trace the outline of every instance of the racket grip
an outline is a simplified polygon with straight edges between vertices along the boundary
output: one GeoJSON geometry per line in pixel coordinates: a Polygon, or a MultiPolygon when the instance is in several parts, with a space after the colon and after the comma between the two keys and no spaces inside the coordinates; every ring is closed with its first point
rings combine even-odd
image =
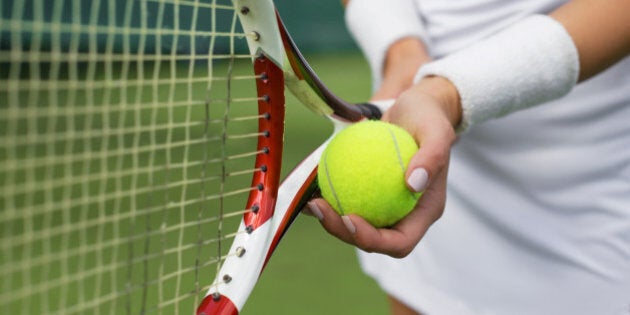
{"type": "Polygon", "coordinates": [[[393,105],[395,101],[394,99],[388,99],[384,100],[376,100],[365,103],[357,104],[361,111],[364,116],[370,119],[377,120],[381,118],[383,113],[389,109],[393,105]]]}

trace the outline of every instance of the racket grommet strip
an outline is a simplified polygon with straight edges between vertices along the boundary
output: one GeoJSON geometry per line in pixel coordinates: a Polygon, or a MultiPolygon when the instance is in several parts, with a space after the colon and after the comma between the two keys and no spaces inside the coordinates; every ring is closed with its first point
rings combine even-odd
{"type": "MultiPolygon", "coordinates": [[[[266,95],[264,95],[261,97],[262,101],[266,102],[264,103],[269,103],[270,99],[270,96],[265,94],[266,95]]],[[[265,79],[263,80],[266,80],[266,76],[265,79]]]]}
{"type": "Polygon", "coordinates": [[[264,185],[261,183],[259,183],[256,188],[258,189],[256,190],[262,191],[264,189],[264,185]]]}
{"type": "Polygon", "coordinates": [[[270,120],[271,118],[271,114],[268,112],[267,112],[263,114],[263,118],[267,120],[270,120]]]}
{"type": "Polygon", "coordinates": [[[259,206],[255,204],[255,206],[254,204],[251,208],[251,211],[254,213],[258,213],[258,212],[260,208],[259,206]]]}
{"type": "Polygon", "coordinates": [[[270,137],[270,131],[266,130],[262,132],[262,135],[267,138],[270,137]]]}
{"type": "Polygon", "coordinates": [[[266,165],[262,165],[260,168],[261,172],[267,172],[268,168],[266,165]]]}
{"type": "MultiPolygon", "coordinates": [[[[266,83],[269,78],[268,74],[265,72],[264,72],[260,74],[260,80],[265,83],[266,83]]],[[[265,96],[268,100],[269,96],[267,95],[263,95],[262,98],[265,99],[265,96]]]]}
{"type": "Polygon", "coordinates": [[[270,152],[270,148],[268,147],[264,147],[263,146],[262,151],[264,154],[269,154],[270,152]]]}

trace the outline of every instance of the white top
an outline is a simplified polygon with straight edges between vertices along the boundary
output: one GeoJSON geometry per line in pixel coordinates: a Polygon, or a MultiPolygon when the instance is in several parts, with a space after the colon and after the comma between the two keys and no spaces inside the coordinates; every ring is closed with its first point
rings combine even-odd
{"type": "MultiPolygon", "coordinates": [[[[386,291],[412,307],[429,315],[468,314],[563,314],[580,315],[605,314],[630,315],[630,58],[626,58],[609,70],[579,85],[566,97],[472,127],[456,144],[452,152],[446,210],[442,218],[434,224],[415,250],[405,259],[395,259],[377,254],[360,253],[361,262],[366,272],[374,277],[386,291]]],[[[415,10],[417,19],[422,22],[424,38],[433,57],[438,58],[464,47],[530,14],[547,13],[566,1],[548,0],[474,0],[468,1],[418,0],[407,10],[415,10]]],[[[353,15],[351,8],[387,0],[352,0],[347,15],[353,15]]],[[[369,51],[383,51],[386,47],[370,47],[357,38],[368,56],[382,56],[369,51]]],[[[383,11],[378,22],[387,25],[388,14],[383,11]]],[[[372,69],[382,61],[371,60],[372,69]]],[[[386,43],[390,44],[397,38],[390,38],[386,43]]]]}

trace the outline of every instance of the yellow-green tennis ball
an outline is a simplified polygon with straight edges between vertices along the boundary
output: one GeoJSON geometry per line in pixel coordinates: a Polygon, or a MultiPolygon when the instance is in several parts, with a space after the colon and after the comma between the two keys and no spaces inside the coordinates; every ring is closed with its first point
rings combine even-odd
{"type": "Polygon", "coordinates": [[[405,183],[405,172],[411,158],[418,149],[417,145],[412,136],[403,129],[395,125],[379,121],[364,121],[350,126],[335,136],[324,151],[319,164],[318,173],[318,182],[322,195],[340,215],[357,214],[376,227],[388,227],[395,224],[413,209],[420,195],[409,190],[405,183]]]}

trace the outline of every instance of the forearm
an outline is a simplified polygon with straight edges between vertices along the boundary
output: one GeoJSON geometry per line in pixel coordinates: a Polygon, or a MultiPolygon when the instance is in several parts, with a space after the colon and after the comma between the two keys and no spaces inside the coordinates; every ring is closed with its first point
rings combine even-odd
{"type": "MultiPolygon", "coordinates": [[[[630,19],[626,16],[630,10],[630,0],[574,0],[549,13],[550,17],[560,23],[569,36],[572,48],[577,51],[577,80],[570,84],[585,80],[603,71],[630,53],[630,19]]],[[[425,45],[420,37],[406,37],[391,44],[382,56],[383,60],[372,61],[373,65],[378,64],[376,76],[383,77],[373,98],[397,98],[401,92],[411,87],[410,76],[418,67],[430,61],[425,45]]],[[[430,82],[436,93],[454,93],[458,94],[441,97],[442,99],[457,100],[455,104],[443,104],[452,113],[462,113],[462,96],[457,86],[447,79],[430,82]],[[435,88],[440,84],[446,85],[442,88],[435,88]]],[[[565,83],[563,91],[549,94],[546,98],[534,98],[520,104],[504,104],[493,117],[498,117],[519,109],[534,105],[561,96],[570,89],[565,83]]],[[[503,76],[496,81],[505,81],[507,72],[507,79],[520,80],[526,73],[512,72],[508,69],[498,68],[499,73],[503,70],[503,76]]],[[[536,96],[540,94],[535,87],[521,85],[522,93],[536,96]]],[[[467,67],[459,67],[464,71],[470,72],[471,79],[479,80],[482,76],[467,67]]],[[[428,89],[421,86],[410,90],[420,93],[428,89]]],[[[462,121],[461,117],[452,117],[448,119],[457,122],[462,121]]],[[[496,82],[489,81],[486,86],[500,86],[496,82]]],[[[533,35],[541,37],[548,35],[544,31],[533,35]]],[[[550,86],[540,82],[542,90],[550,86]]],[[[537,55],[545,56],[547,54],[535,51],[537,55]]],[[[495,50],[498,55],[504,52],[500,49],[495,50]]],[[[425,85],[424,79],[416,84],[425,85]]],[[[468,58],[473,63],[478,62],[473,58],[468,58]]],[[[515,58],[514,65],[520,58],[515,58]]],[[[561,56],[561,60],[567,60],[561,56]]]]}
{"type": "Polygon", "coordinates": [[[413,80],[418,68],[431,60],[424,44],[419,38],[408,37],[400,40],[392,44],[388,49],[383,63],[382,78],[381,84],[376,90],[373,96],[374,99],[394,99],[398,97],[400,93],[409,88],[413,85],[413,80]]]}
{"type": "Polygon", "coordinates": [[[549,15],[562,24],[570,35],[578,51],[580,66],[579,80],[583,81],[599,73],[623,58],[630,53],[630,0],[572,0],[549,15]]]}
{"type": "MultiPolygon", "coordinates": [[[[550,13],[551,18],[538,16],[525,19],[483,41],[421,68],[416,80],[418,85],[422,85],[425,77],[436,76],[447,78],[444,84],[453,84],[456,88],[462,109],[461,130],[489,119],[500,117],[519,110],[558,98],[568,93],[579,80],[584,80],[604,70],[630,53],[630,20],[624,14],[630,11],[630,1],[609,1],[604,5],[596,0],[575,0],[550,13]]],[[[447,92],[453,89],[440,89],[447,92]]]]}
{"type": "MultiPolygon", "coordinates": [[[[374,81],[374,87],[377,91],[384,84],[391,86],[394,81],[407,81],[407,87],[410,86],[413,73],[428,58],[422,42],[426,42],[426,33],[424,27],[417,14],[417,9],[414,0],[352,0],[347,3],[345,17],[347,26],[370,64],[374,81]],[[400,68],[401,63],[407,63],[405,70],[400,68]],[[381,81],[386,78],[386,82],[381,81]]],[[[395,97],[396,93],[385,97],[395,97]]]]}

